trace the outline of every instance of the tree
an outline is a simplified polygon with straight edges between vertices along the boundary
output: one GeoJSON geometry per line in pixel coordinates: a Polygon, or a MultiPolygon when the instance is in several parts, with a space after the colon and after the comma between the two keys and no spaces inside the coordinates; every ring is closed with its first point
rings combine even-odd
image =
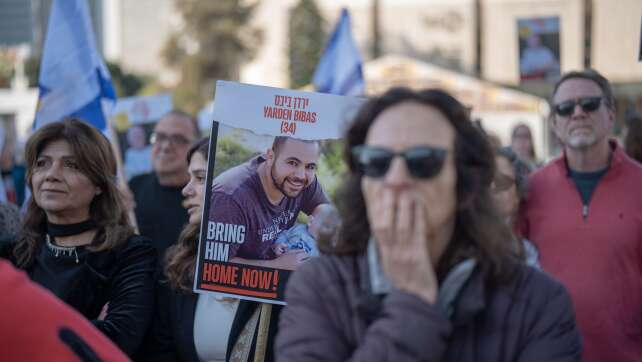
{"type": "Polygon", "coordinates": [[[261,31],[248,25],[257,3],[248,4],[242,0],[176,0],[175,4],[183,19],[184,26],[181,32],[171,35],[164,48],[163,57],[168,65],[179,69],[182,78],[174,92],[174,100],[177,105],[189,112],[197,112],[212,96],[216,79],[237,80],[239,76],[240,65],[252,59],[261,39],[261,31]]]}
{"type": "Polygon", "coordinates": [[[256,153],[248,149],[241,144],[229,137],[224,137],[217,141],[215,165],[213,178],[215,178],[223,172],[248,160],[252,157],[256,155],[256,153]]]}
{"type": "Polygon", "coordinates": [[[150,80],[145,77],[123,71],[119,64],[111,62],[107,62],[107,66],[111,76],[116,93],[118,97],[127,97],[137,95],[138,93],[150,80]]]}
{"type": "MultiPolygon", "coordinates": [[[[127,97],[136,95],[152,80],[147,77],[124,71],[118,63],[111,62],[107,62],[106,65],[109,71],[117,97],[127,97]]],[[[37,87],[40,68],[41,58],[37,56],[33,56],[26,60],[25,68],[25,72],[29,82],[29,87],[37,87]]]]}
{"type": "Polygon", "coordinates": [[[289,13],[289,45],[288,50],[290,63],[289,68],[290,88],[299,88],[312,82],[312,78],[324,47],[326,36],[324,29],[324,20],[314,0],[300,0],[298,4],[291,9],[289,13]]]}

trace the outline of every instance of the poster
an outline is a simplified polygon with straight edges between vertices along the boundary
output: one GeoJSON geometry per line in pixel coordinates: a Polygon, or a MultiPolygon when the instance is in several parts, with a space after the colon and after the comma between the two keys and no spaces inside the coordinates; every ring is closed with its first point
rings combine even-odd
{"type": "Polygon", "coordinates": [[[554,81],[558,79],[560,75],[560,24],[559,17],[540,17],[536,18],[525,18],[517,20],[519,51],[519,61],[520,81],[526,81],[540,80],[547,81],[554,81]]]}
{"type": "Polygon", "coordinates": [[[170,94],[164,93],[159,95],[130,97],[118,99],[112,114],[112,121],[117,135],[126,178],[128,180],[137,175],[152,171],[150,138],[156,122],[164,115],[172,110],[172,99],[170,94]]]}
{"type": "Polygon", "coordinates": [[[198,293],[211,292],[237,298],[284,305],[284,292],[287,281],[296,268],[318,254],[315,238],[324,236],[319,226],[338,221],[338,215],[332,213],[330,204],[331,196],[341,180],[335,165],[341,149],[335,141],[342,136],[346,122],[350,120],[364,101],[360,98],[306,92],[218,81],[214,103],[207,176],[207,186],[200,231],[194,289],[198,293]]]}

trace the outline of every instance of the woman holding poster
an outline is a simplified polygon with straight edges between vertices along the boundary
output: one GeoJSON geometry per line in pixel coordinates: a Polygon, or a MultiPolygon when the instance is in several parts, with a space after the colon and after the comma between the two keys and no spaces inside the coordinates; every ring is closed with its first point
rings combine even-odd
{"type": "MultiPolygon", "coordinates": [[[[209,139],[204,139],[191,148],[188,155],[190,181],[182,191],[185,198],[183,205],[188,210],[189,222],[182,231],[176,245],[168,249],[165,259],[164,277],[159,281],[156,314],[153,322],[151,335],[146,344],[146,359],[150,361],[252,361],[257,338],[256,334],[260,312],[259,303],[208,294],[197,294],[193,292],[194,276],[199,230],[205,194],[209,139]]],[[[273,307],[265,361],[273,361],[272,342],[277,327],[279,307],[273,307]]]]}
{"type": "Polygon", "coordinates": [[[466,108],[448,94],[438,90],[413,91],[406,89],[394,89],[367,102],[361,109],[347,133],[345,154],[350,173],[339,207],[343,214],[343,228],[337,246],[318,244],[326,254],[306,262],[292,275],[286,291],[286,306],[282,314],[275,349],[280,361],[536,361],[580,361],[581,342],[569,296],[561,284],[525,264],[521,250],[491,202],[490,186],[494,176],[494,155],[490,144],[471,122],[466,108]]]}
{"type": "MultiPolygon", "coordinates": [[[[152,316],[154,303],[154,271],[157,258],[155,250],[150,241],[134,233],[116,185],[116,160],[109,141],[97,129],[78,119],[72,118],[42,126],[28,140],[26,147],[27,181],[33,195],[28,204],[20,236],[10,255],[13,262],[28,273],[32,280],[46,288],[89,320],[124,352],[131,356],[139,349],[152,316]]],[[[37,321],[32,328],[38,329],[37,321]]]]}

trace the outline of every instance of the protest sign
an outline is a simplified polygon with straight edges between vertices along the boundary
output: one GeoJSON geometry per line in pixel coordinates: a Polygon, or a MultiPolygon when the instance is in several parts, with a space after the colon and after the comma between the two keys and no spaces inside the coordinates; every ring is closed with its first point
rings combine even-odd
{"type": "Polygon", "coordinates": [[[170,94],[164,93],[158,95],[121,98],[117,101],[112,114],[112,120],[120,148],[121,158],[124,164],[125,175],[128,180],[137,175],[152,171],[150,137],[157,121],[164,115],[172,110],[172,99],[170,94]]]}
{"type": "Polygon", "coordinates": [[[536,18],[526,18],[517,20],[519,50],[519,61],[520,79],[523,81],[542,80],[547,81],[553,81],[560,77],[560,24],[559,17],[538,17],[536,18]]]}
{"type": "Polygon", "coordinates": [[[219,81],[217,85],[213,111],[213,122],[209,153],[206,194],[201,226],[194,288],[196,292],[213,292],[243,299],[284,305],[284,289],[290,274],[302,263],[315,254],[318,221],[323,223],[324,217],[319,211],[329,202],[328,191],[338,183],[339,173],[329,165],[328,152],[339,148],[328,148],[326,142],[340,138],[347,121],[352,118],[365,99],[360,98],[305,92],[219,81]],[[305,224],[296,222],[306,215],[315,214],[305,224]]]}

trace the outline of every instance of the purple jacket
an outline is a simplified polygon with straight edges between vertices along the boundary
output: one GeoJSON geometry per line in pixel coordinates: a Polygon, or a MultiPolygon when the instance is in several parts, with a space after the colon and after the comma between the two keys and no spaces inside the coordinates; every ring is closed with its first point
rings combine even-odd
{"type": "Polygon", "coordinates": [[[282,312],[276,343],[277,361],[285,362],[326,361],[456,361],[504,362],[579,361],[582,348],[569,295],[561,284],[533,268],[520,265],[511,282],[494,288],[476,268],[454,302],[454,311],[450,320],[440,308],[426,303],[414,295],[394,289],[385,298],[371,294],[367,258],[363,255],[324,256],[309,261],[298,269],[291,277],[286,294],[287,305],[282,312]]]}

